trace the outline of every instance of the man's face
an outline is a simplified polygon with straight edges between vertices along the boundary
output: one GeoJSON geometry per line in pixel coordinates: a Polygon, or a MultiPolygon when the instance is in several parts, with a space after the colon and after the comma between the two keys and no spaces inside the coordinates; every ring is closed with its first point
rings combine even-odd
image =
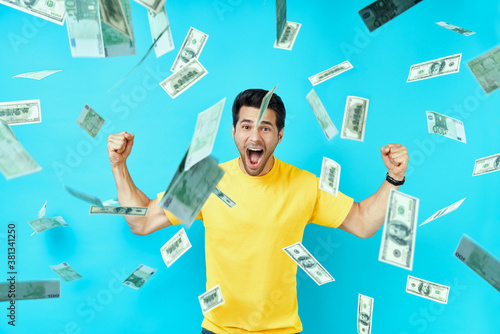
{"type": "Polygon", "coordinates": [[[279,133],[276,125],[276,114],[271,108],[267,110],[258,128],[256,126],[260,109],[254,107],[242,106],[239,113],[239,118],[236,126],[233,126],[233,137],[240,155],[240,168],[247,174],[253,176],[259,176],[264,175],[270,171],[273,165],[274,161],[272,157],[277,144],[281,141],[283,134],[283,128],[279,133]]]}
{"type": "Polygon", "coordinates": [[[427,295],[430,293],[430,287],[428,283],[423,283],[422,290],[423,293],[427,295]]]}
{"type": "Polygon", "coordinates": [[[393,224],[388,227],[389,231],[387,232],[392,235],[400,238],[403,239],[408,236],[407,235],[406,230],[398,225],[393,224]]]}

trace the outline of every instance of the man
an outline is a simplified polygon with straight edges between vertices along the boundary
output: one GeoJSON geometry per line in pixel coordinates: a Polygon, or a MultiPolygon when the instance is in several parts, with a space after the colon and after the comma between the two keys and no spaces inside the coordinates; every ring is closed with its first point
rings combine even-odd
{"type": "MultiPolygon", "coordinates": [[[[212,194],[198,215],[205,227],[207,290],[219,284],[225,303],[206,313],[202,325],[204,333],[277,333],[288,334],[301,332],[302,326],[298,314],[296,283],[297,266],[281,249],[302,240],[304,229],[309,222],[341,229],[362,238],[372,237],[384,222],[387,200],[390,189],[402,184],[408,161],[406,148],[398,144],[391,144],[381,149],[383,161],[388,169],[386,180],[375,194],[359,203],[353,203],[353,199],[339,192],[337,197],[318,189],[319,177],[276,159],[272,153],[283,138],[286,111],[282,100],[274,93],[260,126],[256,126],[261,102],[267,90],[251,89],[238,94],[233,105],[233,125],[232,135],[241,157],[219,165],[226,172],[217,187],[238,204],[230,208],[212,194]]],[[[174,224],[182,223],[172,214],[157,207],[162,194],[158,194],[158,198],[151,200],[134,185],[126,166],[126,161],[132,149],[134,137],[131,133],[122,132],[108,137],[108,152],[117,188],[119,204],[129,206],[149,206],[147,217],[125,217],[132,232],[139,235],[145,235],[174,224]]]]}
{"type": "Polygon", "coordinates": [[[395,220],[393,221],[389,221],[387,225],[387,233],[388,237],[398,244],[403,246],[409,244],[411,235],[411,230],[403,223],[399,221],[395,220]]]}
{"type": "Polygon", "coordinates": [[[431,291],[431,286],[426,282],[421,282],[418,287],[418,291],[422,294],[429,296],[431,291]]]}

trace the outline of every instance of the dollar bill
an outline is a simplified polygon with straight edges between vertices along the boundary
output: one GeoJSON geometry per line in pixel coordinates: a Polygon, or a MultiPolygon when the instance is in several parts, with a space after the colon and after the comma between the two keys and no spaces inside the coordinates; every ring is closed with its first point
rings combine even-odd
{"type": "Polygon", "coordinates": [[[260,106],[258,119],[256,124],[257,128],[260,124],[268,108],[269,103],[273,95],[276,88],[277,88],[277,84],[276,86],[267,92],[265,96],[264,96],[260,106]]]}
{"type": "Polygon", "coordinates": [[[97,197],[87,194],[83,193],[71,188],[64,185],[65,190],[72,195],[82,200],[97,206],[101,208],[101,209],[105,209],[105,208],[101,200],[97,197]]]}
{"type": "Polygon", "coordinates": [[[8,124],[4,120],[0,118],[0,171],[4,176],[8,180],[12,178],[18,177],[40,171],[42,168],[24,148],[19,142],[8,124]]]}
{"type": "Polygon", "coordinates": [[[412,294],[428,299],[444,304],[447,304],[450,287],[428,281],[408,275],[406,290],[406,292],[412,294]]]}
{"type": "Polygon", "coordinates": [[[44,217],[33,220],[28,222],[28,223],[33,229],[35,234],[36,233],[40,233],[49,229],[56,227],[64,227],[69,226],[60,215],[57,217],[44,217]]]}
{"type": "Polygon", "coordinates": [[[203,315],[204,314],[223,304],[224,304],[225,300],[224,299],[219,285],[216,285],[216,286],[212,288],[198,297],[201,307],[203,315]]]}
{"type": "Polygon", "coordinates": [[[44,70],[42,71],[30,72],[13,76],[13,78],[25,78],[37,80],[40,80],[55,73],[62,71],[63,70],[44,70]]]}
{"type": "Polygon", "coordinates": [[[213,192],[215,195],[229,207],[231,208],[235,206],[236,204],[235,202],[219,189],[216,187],[213,192]]]}
{"type": "Polygon", "coordinates": [[[223,99],[211,107],[198,114],[197,122],[195,128],[194,134],[189,147],[186,159],[185,170],[189,170],[194,165],[211,154],[219,126],[226,98],[223,99]]]}
{"type": "Polygon", "coordinates": [[[73,269],[70,265],[65,262],[62,263],[57,265],[51,266],[50,267],[58,276],[66,282],[69,282],[83,278],[80,274],[73,269]]]}
{"type": "Polygon", "coordinates": [[[294,44],[299,31],[301,27],[301,23],[287,22],[286,21],[286,25],[282,35],[281,35],[280,39],[275,41],[274,48],[284,49],[288,50],[292,50],[294,44]]]}
{"type": "Polygon", "coordinates": [[[498,171],[500,170],[500,153],[498,154],[497,154],[482,158],[476,160],[475,163],[473,172],[472,176],[475,176],[498,171]]]}
{"type": "Polygon", "coordinates": [[[358,297],[357,323],[357,332],[360,334],[371,334],[372,320],[373,307],[374,299],[365,295],[359,294],[358,297]]]}
{"type": "Polygon", "coordinates": [[[342,128],[341,131],[341,138],[360,141],[364,141],[364,137],[366,125],[367,109],[368,111],[369,100],[364,98],[353,96],[348,96],[347,98],[342,128]]]}
{"type": "Polygon", "coordinates": [[[415,247],[415,243],[418,214],[419,199],[405,194],[394,189],[391,189],[388,198],[386,212],[379,256],[379,261],[385,262],[405,269],[412,270],[415,247]]]}
{"type": "Polygon", "coordinates": [[[462,53],[453,55],[417,64],[411,66],[407,82],[412,82],[449,74],[458,73],[460,69],[460,65],[462,53]]]}
{"type": "Polygon", "coordinates": [[[436,112],[430,111],[426,111],[427,118],[428,132],[431,133],[435,133],[443,136],[449,138],[456,140],[460,142],[466,143],[466,139],[464,125],[462,121],[453,118],[436,112]]]}
{"type": "Polygon", "coordinates": [[[319,189],[327,192],[335,196],[338,196],[339,180],[340,178],[341,166],[337,163],[329,158],[323,157],[322,167],[321,172],[319,185],[319,189]]]}
{"type": "Polygon", "coordinates": [[[132,36],[129,28],[127,19],[123,8],[120,0],[99,0],[99,6],[100,4],[102,22],[112,27],[117,31],[118,31],[132,40],[132,36]]]}
{"type": "Polygon", "coordinates": [[[329,141],[339,133],[328,114],[324,106],[313,88],[306,96],[306,98],[310,105],[317,120],[326,136],[329,141]]]}
{"type": "Polygon", "coordinates": [[[141,216],[147,216],[149,208],[145,207],[134,207],[112,206],[105,206],[105,210],[99,207],[94,205],[90,206],[89,215],[98,214],[118,215],[141,216]]]}
{"type": "Polygon", "coordinates": [[[276,40],[280,40],[281,37],[284,32],[286,24],[286,0],[276,0],[276,13],[277,31],[277,35],[276,40]]]}
{"type": "Polygon", "coordinates": [[[500,292],[500,263],[499,259],[495,257],[484,249],[468,236],[464,233],[455,252],[455,256],[464,263],[498,291],[500,292]]]}
{"type": "Polygon", "coordinates": [[[312,84],[314,86],[325,81],[334,77],[344,72],[353,68],[352,64],[347,60],[326,70],[319,73],[308,78],[312,84]]]}
{"type": "Polygon", "coordinates": [[[184,229],[185,228],[181,228],[174,236],[161,247],[161,253],[164,263],[169,267],[182,256],[185,252],[191,248],[191,244],[184,229]]]}
{"type": "Polygon", "coordinates": [[[97,112],[87,105],[86,104],[76,122],[79,126],[93,138],[95,138],[102,127],[105,121],[97,112]]]}
{"type": "Polygon", "coordinates": [[[285,253],[289,255],[318,285],[320,285],[331,282],[335,280],[330,274],[299,241],[296,243],[291,245],[284,248],[285,253]]]}
{"type": "Polygon", "coordinates": [[[465,36],[469,36],[475,34],[475,32],[459,27],[442,21],[435,23],[438,25],[449,30],[453,31],[465,36]]]}
{"type": "Polygon", "coordinates": [[[60,280],[42,280],[38,281],[19,281],[3,283],[0,283],[0,302],[12,300],[26,300],[37,299],[60,298],[60,280]]]}
{"type": "Polygon", "coordinates": [[[157,58],[158,58],[174,49],[174,44],[170,27],[170,25],[164,5],[162,5],[159,12],[155,13],[148,9],[148,17],[153,43],[156,43],[154,47],[155,53],[157,58]]]}
{"type": "Polygon", "coordinates": [[[0,3],[13,8],[46,20],[60,25],[64,24],[65,13],[64,0],[57,0],[43,1],[29,0],[25,1],[13,0],[0,0],[0,3]]]}
{"type": "Polygon", "coordinates": [[[498,46],[493,49],[478,57],[468,62],[467,64],[469,68],[480,85],[486,94],[489,94],[494,91],[500,88],[500,46],[498,46]]]}
{"type": "Polygon", "coordinates": [[[41,218],[45,217],[46,212],[46,208],[47,202],[46,200],[45,202],[41,209],[39,210],[37,218],[41,218]]]}
{"type": "Polygon", "coordinates": [[[157,14],[161,12],[163,7],[164,10],[165,1],[167,0],[135,0],[137,3],[143,6],[148,9],[148,12],[151,12],[157,14]]]}
{"type": "Polygon", "coordinates": [[[42,120],[41,111],[40,100],[31,100],[8,102],[4,102],[0,103],[0,116],[7,124],[12,125],[18,125],[36,123],[40,123],[42,120]]]}
{"type": "Polygon", "coordinates": [[[192,27],[191,27],[186,36],[182,46],[180,49],[172,66],[171,71],[175,73],[188,64],[192,59],[198,59],[202,51],[209,36],[206,34],[192,27]]]}
{"type": "Polygon", "coordinates": [[[377,0],[372,3],[364,8],[358,11],[358,13],[367,27],[370,32],[374,32],[373,31],[401,14],[423,0],[377,0]]]}
{"type": "Polygon", "coordinates": [[[430,222],[436,219],[453,211],[457,209],[458,209],[463,202],[466,198],[463,198],[457,202],[445,208],[440,210],[435,213],[430,217],[420,224],[419,226],[421,226],[430,222]]]}
{"type": "Polygon", "coordinates": [[[141,264],[135,270],[122,284],[126,285],[136,290],[137,290],[143,286],[151,277],[158,270],[145,265],[141,264]]]}
{"type": "Polygon", "coordinates": [[[208,73],[207,71],[201,64],[197,59],[193,59],[178,71],[174,73],[161,82],[160,81],[160,86],[173,98],[178,96],[198,81],[208,73]]]}

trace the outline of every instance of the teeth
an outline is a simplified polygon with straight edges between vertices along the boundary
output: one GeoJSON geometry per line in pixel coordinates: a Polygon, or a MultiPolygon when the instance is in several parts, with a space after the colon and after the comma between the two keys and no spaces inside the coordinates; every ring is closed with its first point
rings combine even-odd
{"type": "Polygon", "coordinates": [[[257,149],[249,148],[250,151],[259,152],[263,150],[261,149],[257,149]]]}

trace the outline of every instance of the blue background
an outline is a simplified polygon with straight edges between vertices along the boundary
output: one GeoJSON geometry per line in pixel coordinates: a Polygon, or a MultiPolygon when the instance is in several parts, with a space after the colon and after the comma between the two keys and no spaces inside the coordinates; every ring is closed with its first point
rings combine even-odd
{"type": "Polygon", "coordinates": [[[39,333],[76,333],[127,332],[199,333],[202,316],[197,296],[205,291],[204,232],[202,223],[197,222],[187,231],[193,247],[168,270],[160,257],[160,248],[180,227],[173,227],[145,236],[133,235],[122,217],[88,216],[89,205],[65,193],[62,183],[104,199],[115,198],[116,190],[107,155],[106,139],[109,134],[125,130],[137,135],[128,165],[136,185],[150,197],[165,189],[191,139],[198,113],[228,97],[213,153],[222,162],[238,155],[231,134],[231,104],[237,93],[248,88],[271,88],[279,83],[276,93],[284,100],[288,114],[283,142],[277,148],[276,157],[319,175],[323,155],[342,164],[340,190],[360,201],[378,190],[386,171],[380,156],[380,146],[397,142],[407,146],[410,157],[407,182],[400,190],[420,199],[419,223],[437,211],[467,196],[460,209],[418,229],[413,272],[377,261],[382,229],[371,239],[361,240],[342,231],[308,225],[303,242],[337,281],[320,287],[298,269],[299,313],[306,333],[355,333],[358,292],[374,298],[373,333],[499,333],[500,294],[453,255],[464,232],[493,254],[500,258],[499,172],[471,177],[475,159],[500,153],[500,91],[485,95],[465,63],[500,44],[500,6],[497,1],[424,1],[371,34],[356,12],[372,1],[288,1],[287,19],[302,25],[292,52],[273,48],[276,32],[274,1],[226,0],[189,1],[169,0],[166,5],[176,49],[158,59],[153,54],[117,88],[108,92],[142,57],[152,42],[145,8],[131,1],[138,55],[105,59],[71,57],[66,28],[0,5],[0,102],[41,99],[43,123],[12,127],[20,141],[44,169],[40,172],[7,181],[0,177],[1,246],[0,267],[6,269],[7,253],[5,244],[8,221],[17,222],[17,280],[58,279],[49,266],[66,261],[86,278],[70,283],[61,282],[61,299],[17,302],[16,328],[7,325],[7,303],[1,304],[0,332],[39,333]],[[341,129],[346,96],[353,95],[370,99],[364,143],[336,138],[328,142],[304,97],[313,88],[307,78],[347,59],[355,68],[314,87],[336,126],[341,129]],[[210,73],[173,101],[157,83],[171,74],[169,70],[191,25],[210,35],[199,60],[210,73]],[[463,52],[460,73],[406,84],[410,65],[463,52]],[[467,144],[427,133],[426,109],[461,119],[465,125],[467,144]],[[407,274],[451,286],[449,304],[443,305],[405,293],[407,274]],[[57,228],[32,236],[29,224],[47,199],[47,216],[62,216],[70,226],[57,228]],[[107,120],[99,135],[94,140],[75,123],[86,103],[107,120]],[[141,263],[159,270],[138,292],[120,284],[141,263]],[[50,69],[63,70],[40,81],[11,77],[21,73],[50,69]],[[440,20],[477,32],[468,38],[435,25],[440,20]]]}

